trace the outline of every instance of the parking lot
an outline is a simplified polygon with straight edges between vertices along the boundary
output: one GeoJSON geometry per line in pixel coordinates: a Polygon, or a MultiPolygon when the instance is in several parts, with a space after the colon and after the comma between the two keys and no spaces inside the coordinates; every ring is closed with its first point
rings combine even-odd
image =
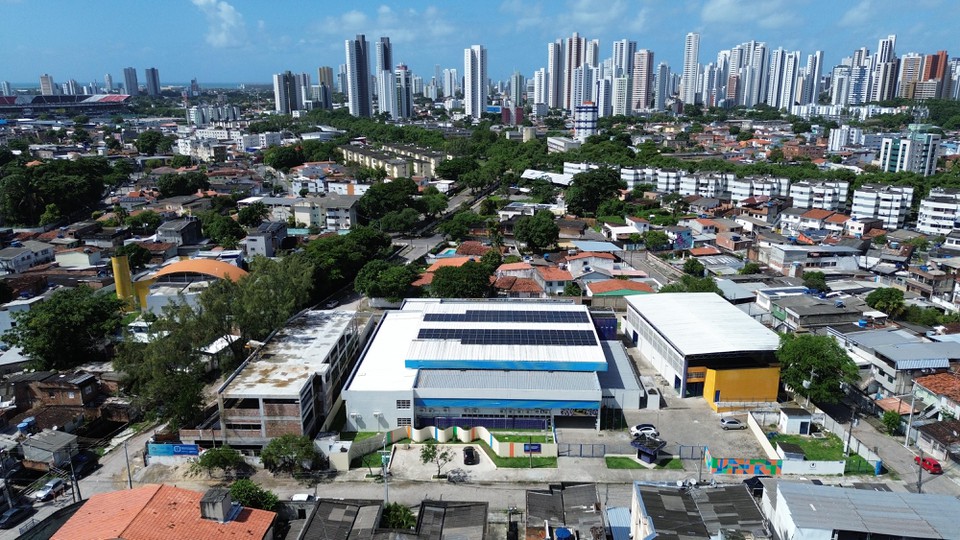
{"type": "MultiPolygon", "coordinates": [[[[456,469],[462,469],[467,475],[467,479],[478,479],[474,476],[495,471],[496,467],[480,446],[463,444],[441,444],[440,446],[451,451],[453,460],[443,466],[442,475],[456,469]],[[463,449],[468,446],[472,446],[477,452],[479,457],[479,463],[475,465],[465,465],[463,461],[463,449]]],[[[430,480],[437,472],[436,463],[423,464],[420,459],[420,453],[421,445],[410,444],[412,445],[396,445],[390,468],[392,478],[416,480],[430,480]]]]}

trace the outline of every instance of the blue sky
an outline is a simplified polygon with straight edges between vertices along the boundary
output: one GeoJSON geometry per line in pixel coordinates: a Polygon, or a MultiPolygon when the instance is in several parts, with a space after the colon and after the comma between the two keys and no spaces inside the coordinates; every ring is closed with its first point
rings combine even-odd
{"type": "Polygon", "coordinates": [[[174,0],[150,1],[124,0],[0,0],[0,21],[4,21],[0,65],[0,80],[35,83],[45,71],[59,82],[72,78],[85,83],[111,73],[115,81],[122,81],[122,67],[135,66],[142,81],[145,67],[158,67],[162,83],[187,81],[196,76],[200,82],[269,82],[272,73],[288,69],[315,74],[318,66],[344,63],[344,40],[362,32],[371,41],[384,34],[394,43],[394,62],[403,62],[429,80],[435,64],[462,69],[464,48],[477,43],[488,47],[489,77],[505,80],[515,68],[527,75],[546,64],[546,43],[578,30],[583,37],[600,39],[602,58],[610,56],[613,40],[628,38],[655,52],[655,61],[667,61],[673,70],[680,70],[684,35],[691,30],[701,32],[700,61],[704,63],[715,60],[716,52],[751,38],[805,53],[822,48],[827,69],[862,45],[873,51],[881,37],[897,33],[897,53],[914,52],[929,53],[958,46],[953,32],[960,18],[960,0],[703,0],[580,0],[402,1],[174,0]]]}

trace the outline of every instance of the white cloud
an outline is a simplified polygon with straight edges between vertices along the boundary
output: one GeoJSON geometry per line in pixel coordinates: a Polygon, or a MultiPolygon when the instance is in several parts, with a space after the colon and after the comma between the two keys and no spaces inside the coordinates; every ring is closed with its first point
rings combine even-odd
{"type": "Polygon", "coordinates": [[[858,4],[847,11],[841,18],[838,24],[842,26],[854,27],[861,26],[868,23],[873,8],[871,0],[861,0],[858,4]]]}
{"type": "Polygon", "coordinates": [[[412,9],[395,10],[387,5],[381,5],[370,15],[358,10],[353,10],[334,16],[329,16],[311,26],[311,31],[328,36],[349,36],[349,34],[360,33],[367,35],[368,40],[380,36],[389,36],[392,43],[428,43],[454,34],[455,30],[452,24],[448,22],[437,8],[431,6],[420,11],[412,9]]]}
{"type": "Polygon", "coordinates": [[[192,0],[193,4],[204,13],[210,25],[206,34],[206,41],[210,46],[220,48],[242,46],[246,40],[246,27],[242,15],[228,2],[221,0],[192,0]]]}
{"type": "Polygon", "coordinates": [[[701,18],[704,26],[717,25],[733,25],[740,27],[755,24],[761,28],[772,29],[782,28],[796,23],[797,17],[790,9],[795,3],[782,0],[710,0],[703,5],[701,12],[701,18]]]}

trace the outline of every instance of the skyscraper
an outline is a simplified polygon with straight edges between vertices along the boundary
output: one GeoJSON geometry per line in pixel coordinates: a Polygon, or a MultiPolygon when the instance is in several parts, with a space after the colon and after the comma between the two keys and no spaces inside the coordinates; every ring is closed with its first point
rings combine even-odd
{"type": "Polygon", "coordinates": [[[512,106],[523,106],[523,95],[526,82],[523,74],[516,70],[510,79],[510,98],[512,106]]]}
{"type": "Polygon", "coordinates": [[[671,79],[672,79],[669,67],[666,63],[662,62],[658,65],[656,79],[656,88],[654,106],[655,110],[666,110],[667,100],[671,93],[672,88],[671,79]]]}
{"type": "Polygon", "coordinates": [[[47,96],[56,94],[56,86],[52,76],[48,74],[44,74],[40,76],[40,85],[41,95],[47,96]]]}
{"type": "Polygon", "coordinates": [[[104,81],[105,90],[108,94],[113,92],[113,79],[111,74],[107,73],[105,76],[104,81]]]}
{"type": "Polygon", "coordinates": [[[899,80],[897,92],[897,96],[903,98],[912,99],[915,85],[920,79],[923,71],[924,57],[916,53],[907,53],[900,58],[899,80]]]}
{"type": "Polygon", "coordinates": [[[377,83],[376,88],[378,113],[387,113],[392,119],[401,118],[398,108],[397,83],[395,74],[392,67],[393,66],[392,47],[389,37],[380,37],[376,44],[376,66],[375,74],[377,83]]]}
{"type": "Polygon", "coordinates": [[[480,118],[486,109],[487,95],[487,50],[480,45],[474,45],[470,48],[464,50],[464,102],[466,114],[475,118],[480,118]]]}
{"type": "Polygon", "coordinates": [[[135,96],[139,94],[139,89],[136,69],[132,67],[128,67],[123,69],[124,77],[124,90],[128,95],[135,96]]]}
{"type": "Polygon", "coordinates": [[[275,103],[275,111],[281,114],[289,114],[293,111],[299,109],[299,101],[297,98],[298,91],[300,90],[296,76],[291,71],[287,71],[281,74],[274,74],[273,76],[275,103]]]}
{"type": "Polygon", "coordinates": [[[145,77],[146,81],[147,95],[152,96],[160,96],[160,88],[159,73],[156,68],[151,67],[145,70],[145,77]]]}
{"type": "Polygon", "coordinates": [[[599,40],[593,39],[585,42],[585,51],[583,61],[584,64],[594,67],[598,67],[600,63],[599,60],[599,40]]]}
{"type": "Polygon", "coordinates": [[[686,35],[684,47],[684,60],[683,73],[681,81],[681,99],[684,104],[695,104],[697,100],[697,84],[699,68],[698,67],[699,46],[700,34],[691,32],[686,35]]]}
{"type": "Polygon", "coordinates": [[[548,102],[547,73],[545,68],[541,68],[534,73],[532,102],[536,105],[542,104],[546,105],[548,102]]]}
{"type": "Polygon", "coordinates": [[[458,72],[455,68],[443,69],[443,92],[445,97],[453,97],[460,88],[460,78],[458,72]]]}
{"type": "Polygon", "coordinates": [[[332,90],[334,86],[333,72],[333,68],[329,66],[322,66],[318,68],[318,84],[325,85],[332,90]]]}
{"type": "Polygon", "coordinates": [[[0,95],[7,96],[12,96],[13,94],[12,90],[11,85],[8,81],[0,81],[0,95]]]}
{"type": "Polygon", "coordinates": [[[575,85],[573,80],[574,70],[584,64],[586,44],[585,38],[581,38],[578,33],[574,32],[573,36],[566,39],[563,52],[564,57],[563,66],[563,97],[560,106],[566,110],[573,111],[574,103],[573,97],[575,85]]]}
{"type": "Polygon", "coordinates": [[[345,40],[346,69],[346,86],[349,111],[351,115],[363,117],[371,117],[370,71],[368,49],[369,51],[369,43],[363,34],[358,34],[354,40],[345,40]]]}
{"type": "Polygon", "coordinates": [[[396,105],[394,108],[396,112],[396,118],[410,118],[412,111],[412,107],[413,85],[411,77],[411,73],[405,64],[399,64],[395,71],[395,87],[396,105]]]}
{"type": "Polygon", "coordinates": [[[652,106],[653,88],[653,76],[654,52],[646,49],[640,49],[634,54],[632,72],[633,72],[632,105],[632,110],[637,111],[647,110],[652,106]]]}
{"type": "Polygon", "coordinates": [[[613,42],[612,67],[613,77],[632,76],[633,68],[634,56],[637,46],[636,42],[625,39],[613,42]]]}
{"type": "Polygon", "coordinates": [[[547,103],[549,108],[562,108],[562,102],[563,82],[564,76],[563,63],[564,55],[562,42],[558,40],[548,45],[547,83],[546,81],[548,99],[547,103]]]}
{"type": "Polygon", "coordinates": [[[632,114],[631,101],[631,88],[629,76],[619,76],[613,79],[611,103],[612,101],[612,115],[617,116],[624,116],[632,114]]]}

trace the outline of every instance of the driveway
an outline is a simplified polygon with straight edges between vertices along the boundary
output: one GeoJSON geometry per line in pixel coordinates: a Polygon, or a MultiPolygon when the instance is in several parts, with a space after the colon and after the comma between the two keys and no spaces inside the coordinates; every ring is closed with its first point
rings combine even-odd
{"type": "MultiPolygon", "coordinates": [[[[479,445],[453,444],[442,444],[438,446],[451,450],[453,459],[442,467],[442,475],[456,469],[462,469],[467,475],[467,479],[476,480],[475,474],[482,476],[498,469],[479,445]],[[464,465],[463,460],[463,449],[468,446],[472,446],[477,452],[480,459],[478,465],[464,465]]],[[[431,480],[438,470],[435,463],[423,464],[420,459],[421,445],[412,444],[410,445],[397,445],[390,466],[390,472],[393,478],[413,480],[431,480]]]]}

